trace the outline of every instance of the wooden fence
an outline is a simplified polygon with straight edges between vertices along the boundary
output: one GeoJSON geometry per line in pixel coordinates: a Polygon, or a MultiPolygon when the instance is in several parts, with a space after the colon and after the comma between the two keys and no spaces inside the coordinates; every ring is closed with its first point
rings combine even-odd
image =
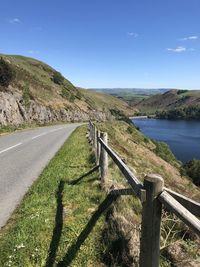
{"type": "MultiPolygon", "coordinates": [[[[89,127],[89,138],[93,145],[97,161],[100,168],[101,181],[102,186],[105,182],[108,171],[108,154],[118,167],[130,185],[130,189],[125,189],[117,190],[118,194],[133,194],[141,200],[142,206],[142,221],[141,230],[140,253],[139,267],[159,267],[160,249],[160,233],[162,209],[164,208],[173,213],[197,234],[200,235],[200,220],[196,217],[200,217],[200,203],[192,200],[184,196],[164,187],[164,181],[162,177],[158,175],[150,175],[146,176],[143,183],[136,177],[122,160],[108,145],[108,135],[104,132],[100,132],[92,122],[89,122],[88,129],[89,127]]],[[[116,193],[114,189],[113,193],[116,193]]]]}

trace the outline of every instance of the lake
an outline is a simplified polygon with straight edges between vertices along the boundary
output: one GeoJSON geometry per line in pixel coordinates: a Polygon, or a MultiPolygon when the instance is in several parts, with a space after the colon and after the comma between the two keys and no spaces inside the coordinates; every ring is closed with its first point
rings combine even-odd
{"type": "Polygon", "coordinates": [[[194,158],[200,159],[200,122],[196,121],[172,120],[148,119],[141,118],[133,119],[134,124],[140,128],[140,131],[144,133],[145,135],[158,141],[162,141],[167,143],[174,154],[176,158],[184,163],[194,158]]]}

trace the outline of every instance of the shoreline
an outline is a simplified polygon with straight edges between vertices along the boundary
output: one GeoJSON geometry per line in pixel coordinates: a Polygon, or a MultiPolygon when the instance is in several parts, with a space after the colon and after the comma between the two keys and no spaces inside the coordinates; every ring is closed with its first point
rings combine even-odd
{"type": "Polygon", "coordinates": [[[133,116],[128,118],[131,119],[149,119],[156,118],[156,115],[150,115],[146,116],[148,115],[145,115],[141,116],[133,116]]]}

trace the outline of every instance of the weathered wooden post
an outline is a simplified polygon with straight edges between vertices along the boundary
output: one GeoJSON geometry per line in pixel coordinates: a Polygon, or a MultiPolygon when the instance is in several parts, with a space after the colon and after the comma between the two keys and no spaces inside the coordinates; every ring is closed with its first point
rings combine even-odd
{"type": "Polygon", "coordinates": [[[90,120],[88,126],[89,124],[89,140],[91,143],[92,139],[92,125],[90,120]]]}
{"type": "Polygon", "coordinates": [[[97,157],[97,142],[96,144],[97,134],[96,136],[97,129],[95,125],[94,126],[94,135],[93,139],[94,143],[93,144],[95,155],[96,159],[97,157]]]}
{"type": "Polygon", "coordinates": [[[93,145],[94,139],[94,126],[92,122],[91,125],[91,139],[93,145]]]}
{"type": "Polygon", "coordinates": [[[160,249],[160,229],[161,221],[162,205],[157,198],[159,194],[163,191],[164,183],[163,178],[157,175],[147,175],[144,180],[144,188],[146,191],[146,200],[143,204],[142,219],[141,239],[140,248],[140,267],[159,267],[160,249]]]}
{"type": "MultiPolygon", "coordinates": [[[[108,173],[108,155],[106,151],[105,150],[101,144],[101,148],[100,163],[100,168],[101,178],[101,182],[102,186],[104,185],[106,177],[108,173]]],[[[101,132],[100,137],[104,142],[107,146],[108,140],[108,136],[106,132],[101,132]]]]}
{"type": "Polygon", "coordinates": [[[97,130],[96,134],[96,138],[97,146],[96,144],[97,148],[96,152],[97,150],[97,156],[96,157],[97,161],[97,165],[99,165],[100,158],[101,146],[99,141],[98,141],[100,137],[100,132],[101,131],[97,130]]]}

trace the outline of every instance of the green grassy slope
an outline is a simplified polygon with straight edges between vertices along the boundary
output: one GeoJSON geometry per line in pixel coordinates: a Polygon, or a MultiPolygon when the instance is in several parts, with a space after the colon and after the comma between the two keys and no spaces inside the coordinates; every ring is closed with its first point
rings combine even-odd
{"type": "Polygon", "coordinates": [[[199,105],[200,103],[200,90],[171,90],[161,95],[152,96],[149,98],[142,101],[136,105],[135,104],[135,108],[139,109],[140,111],[147,112],[154,112],[157,110],[162,110],[178,108],[199,105]]]}
{"type": "Polygon", "coordinates": [[[105,111],[109,108],[110,109],[115,109],[123,111],[126,115],[129,115],[134,113],[134,109],[129,106],[126,102],[113,96],[97,92],[89,90],[81,89],[79,89],[81,93],[82,93],[84,97],[86,102],[90,104],[93,108],[98,110],[105,111]]]}
{"type": "Polygon", "coordinates": [[[53,81],[53,77],[56,70],[44,63],[35,59],[22,56],[14,55],[0,55],[16,72],[16,76],[10,87],[8,89],[0,87],[0,90],[8,90],[12,92],[20,92],[24,95],[28,93],[28,98],[46,106],[49,106],[53,109],[65,108],[72,109],[77,109],[82,110],[86,112],[93,110],[100,111],[109,111],[110,108],[116,108],[124,112],[128,115],[133,114],[133,109],[131,109],[127,103],[114,97],[102,94],[95,93],[89,92],[86,90],[75,87],[68,79],[64,79],[61,85],[57,84],[53,81]]]}

